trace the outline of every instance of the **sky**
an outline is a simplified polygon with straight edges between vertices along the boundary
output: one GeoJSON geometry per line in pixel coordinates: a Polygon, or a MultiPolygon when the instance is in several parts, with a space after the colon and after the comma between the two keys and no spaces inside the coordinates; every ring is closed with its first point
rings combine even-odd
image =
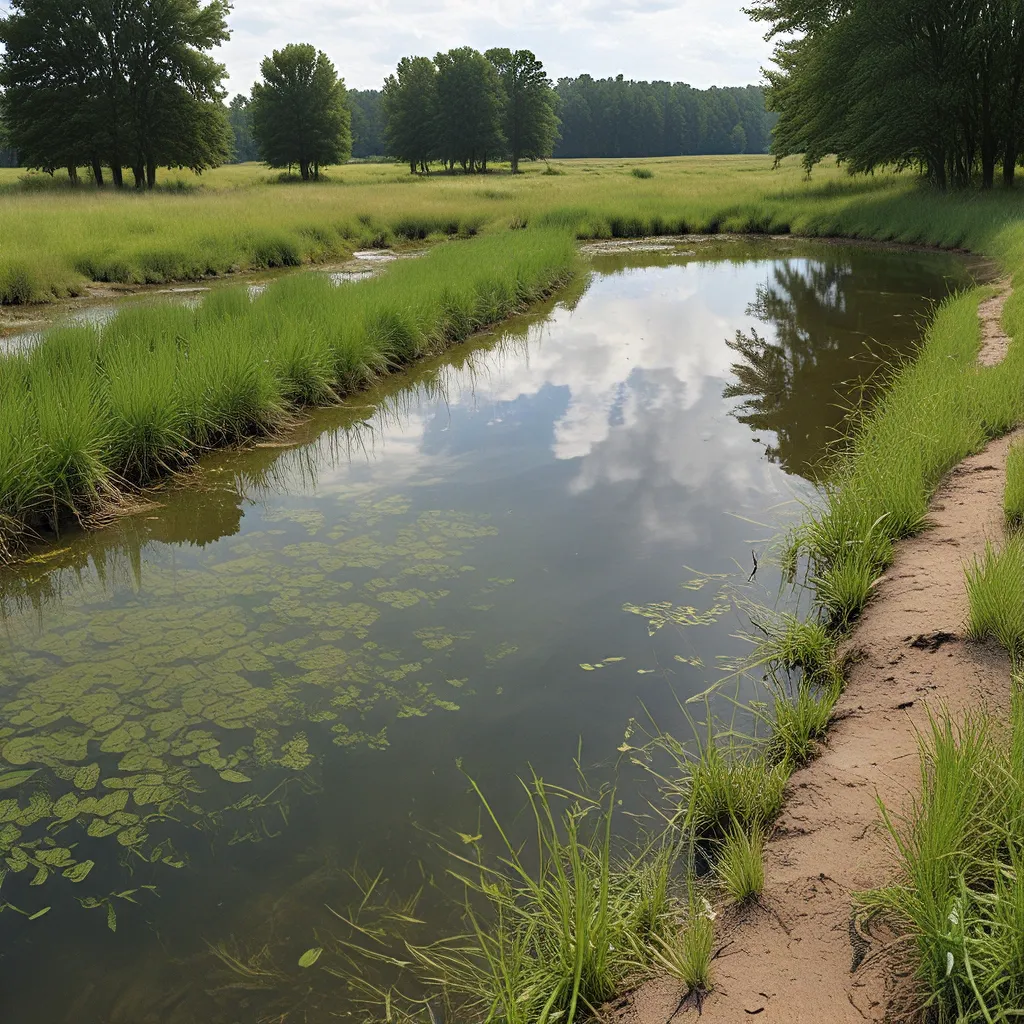
{"type": "Polygon", "coordinates": [[[588,73],[597,78],[622,74],[628,79],[684,81],[696,87],[743,85],[761,81],[761,69],[768,61],[771,46],[763,40],[764,25],[751,23],[740,8],[744,0],[515,0],[259,0],[234,0],[231,41],[219,49],[219,59],[227,64],[230,93],[247,92],[258,77],[261,57],[291,42],[312,42],[329,55],[349,88],[378,88],[402,56],[425,55],[467,44],[481,50],[496,46],[530,49],[542,60],[551,78],[588,73]]]}

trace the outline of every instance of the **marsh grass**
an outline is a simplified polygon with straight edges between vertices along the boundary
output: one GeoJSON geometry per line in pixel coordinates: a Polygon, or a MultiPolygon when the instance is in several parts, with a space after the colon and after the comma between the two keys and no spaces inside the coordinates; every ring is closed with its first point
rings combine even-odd
{"type": "MultiPolygon", "coordinates": [[[[1002,365],[980,370],[975,363],[980,337],[976,306],[987,290],[978,289],[948,299],[939,308],[917,361],[899,368],[872,414],[857,428],[850,452],[824,493],[822,503],[795,534],[794,552],[808,557],[809,581],[834,628],[846,629],[859,615],[893,556],[893,544],[927,526],[928,503],[946,471],[1024,417],[1024,353],[1015,345],[1002,365]]],[[[1020,323],[1020,303],[1014,301],[1011,320],[1020,323]]]]}
{"type": "Polygon", "coordinates": [[[882,807],[883,818],[898,855],[901,877],[892,885],[861,895],[860,900],[867,913],[881,913],[898,926],[910,942],[916,1008],[937,1021],[990,1022],[1019,1019],[1024,1001],[1024,879],[1024,705],[1020,679],[1014,681],[1010,728],[1002,728],[985,710],[969,712],[958,725],[945,708],[936,713],[921,743],[921,793],[903,817],[882,807]]]}
{"type": "Polygon", "coordinates": [[[733,902],[742,905],[759,898],[763,891],[765,883],[764,854],[764,834],[761,828],[746,829],[737,823],[728,831],[718,847],[715,871],[718,881],[728,898],[733,902]]]}
{"type": "Polygon", "coordinates": [[[656,966],[685,984],[687,995],[706,992],[712,987],[711,966],[714,950],[714,922],[715,914],[708,899],[698,893],[692,882],[685,921],[670,930],[667,935],[654,935],[651,955],[656,966]]]}
{"type": "Polygon", "coordinates": [[[999,551],[989,542],[984,556],[966,568],[966,582],[969,604],[968,632],[973,639],[994,639],[1004,647],[1017,663],[1024,655],[1024,537],[1018,534],[1011,537],[999,551]]]}
{"type": "Polygon", "coordinates": [[[769,758],[763,743],[732,739],[721,739],[709,734],[702,738],[697,732],[693,742],[684,744],[671,735],[662,733],[655,738],[654,746],[670,757],[671,770],[658,776],[667,805],[674,809],[672,823],[685,834],[700,840],[720,839],[736,826],[748,831],[770,825],[781,810],[785,785],[791,772],[789,766],[769,758]]]}
{"type": "Polygon", "coordinates": [[[562,226],[581,239],[693,233],[740,232],[862,238],[967,247],[999,256],[1022,244],[1020,195],[1012,192],[982,196],[940,195],[923,188],[915,174],[880,173],[868,182],[850,177],[841,168],[819,167],[809,182],[795,157],[776,168],[768,155],[647,159],[636,163],[644,186],[616,160],[566,160],[522,167],[522,174],[499,173],[487,178],[501,187],[481,191],[479,176],[443,175],[413,176],[397,165],[361,164],[332,169],[331,180],[313,187],[275,183],[267,169],[252,165],[222,167],[197,178],[188,172],[167,176],[167,187],[145,196],[83,189],[24,187],[18,170],[0,172],[0,196],[4,217],[4,246],[0,258],[0,303],[41,301],[80,292],[89,280],[137,283],[200,279],[216,274],[336,260],[359,248],[504,232],[515,221],[562,226]]]}
{"type": "Polygon", "coordinates": [[[436,1001],[446,1005],[449,1019],[467,1023],[498,1021],[508,1024],[550,1024],[591,1019],[603,1004],[630,984],[638,983],[666,961],[687,974],[694,986],[707,986],[711,939],[708,927],[690,915],[696,913],[710,924],[710,915],[693,900],[682,900],[674,851],[663,839],[619,852],[614,834],[615,792],[609,788],[591,796],[551,786],[535,776],[523,785],[535,838],[525,844],[513,838],[474,782],[483,812],[485,830],[497,841],[496,853],[488,854],[480,836],[471,838],[471,851],[449,850],[450,876],[464,891],[461,932],[422,945],[406,939],[397,955],[347,942],[340,949],[348,965],[366,956],[391,963],[422,996],[402,997],[399,987],[383,992],[367,982],[361,989],[374,1005],[397,1015],[393,1019],[422,1019],[424,1007],[436,1001]],[[691,929],[684,944],[677,929],[691,929]]]}
{"type": "Polygon", "coordinates": [[[1024,524],[1024,443],[1019,442],[1011,446],[1007,458],[1006,476],[1004,496],[1004,509],[1007,526],[1009,530],[1020,530],[1024,524]]]}
{"type": "Polygon", "coordinates": [[[196,308],[162,304],[126,308],[104,327],[81,326],[52,329],[32,352],[2,359],[0,380],[0,554],[10,554],[25,533],[40,528],[58,528],[65,519],[82,519],[114,504],[134,487],[148,485],[206,452],[280,429],[301,407],[329,403],[422,356],[433,354],[519,312],[564,283],[576,272],[578,258],[571,239],[559,232],[528,230],[440,247],[421,259],[399,262],[378,279],[335,287],[324,275],[299,275],[278,281],[253,300],[244,288],[218,290],[196,308]]]}
{"type": "Polygon", "coordinates": [[[774,700],[769,719],[771,734],[766,746],[766,757],[778,763],[784,763],[792,770],[803,767],[814,757],[827,732],[841,689],[835,684],[819,687],[802,680],[789,689],[778,683],[775,687],[774,700]]]}

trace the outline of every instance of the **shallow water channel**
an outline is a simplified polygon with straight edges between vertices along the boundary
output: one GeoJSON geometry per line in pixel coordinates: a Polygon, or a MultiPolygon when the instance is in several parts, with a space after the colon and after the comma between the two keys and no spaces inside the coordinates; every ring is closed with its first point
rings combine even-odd
{"type": "Polygon", "coordinates": [[[570,784],[577,750],[599,780],[610,777],[631,720],[649,714],[665,730],[689,730],[677,704],[721,678],[720,659],[744,654],[737,600],[788,601],[764,549],[812,496],[844,414],[894,357],[912,352],[933,302],[971,281],[971,269],[953,256],[768,240],[693,243],[591,254],[593,275],[541,311],[306,421],[289,441],[209,458],[192,486],[160,495],[161,506],[92,535],[67,537],[0,580],[0,852],[7,864],[0,899],[19,909],[0,913],[0,1018],[19,1024],[162,1024],[337,1020],[347,1008],[327,952],[313,969],[298,968],[298,956],[344,930],[327,909],[352,904],[359,870],[384,872],[395,892],[412,893],[444,866],[431,838],[476,833],[478,809],[462,771],[478,781],[503,816],[522,807],[516,776],[529,770],[570,784]],[[754,550],[762,566],[748,585],[754,550]]]}

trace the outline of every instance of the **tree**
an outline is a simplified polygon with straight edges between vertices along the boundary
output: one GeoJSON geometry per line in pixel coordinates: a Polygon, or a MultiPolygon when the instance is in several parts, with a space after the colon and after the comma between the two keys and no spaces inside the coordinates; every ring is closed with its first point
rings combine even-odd
{"type": "Polygon", "coordinates": [[[438,108],[437,127],[437,142],[442,160],[452,167],[458,162],[467,171],[485,171],[488,159],[501,153],[505,145],[502,127],[504,100],[503,89],[496,70],[483,54],[469,47],[462,47],[436,55],[438,108]]]}
{"type": "Polygon", "coordinates": [[[232,161],[238,163],[259,160],[259,153],[252,135],[252,119],[249,99],[242,94],[237,94],[231,101],[228,107],[228,119],[232,132],[233,139],[232,150],[232,161]]]}
{"type": "Polygon", "coordinates": [[[381,92],[377,90],[348,90],[347,97],[351,114],[352,156],[362,158],[383,156],[385,151],[383,136],[383,116],[381,106],[381,92]]]}
{"type": "Polygon", "coordinates": [[[834,154],[853,172],[869,172],[880,166],[919,166],[938,187],[966,187],[979,169],[983,187],[992,187],[1000,161],[1005,183],[1012,184],[1022,140],[1021,103],[1024,86],[1024,0],[854,0],[840,5],[827,0],[757,0],[748,13],[771,24],[769,36],[781,36],[775,51],[776,68],[769,71],[769,103],[781,114],[771,149],[778,158],[801,152],[808,171],[827,154],[834,154]]]}
{"type": "Polygon", "coordinates": [[[425,171],[437,148],[438,114],[437,67],[428,57],[407,57],[399,61],[396,72],[385,80],[381,98],[384,127],[385,153],[409,164],[411,173],[415,174],[418,168],[425,171]]]}
{"type": "Polygon", "coordinates": [[[684,83],[628,81],[621,76],[597,81],[586,74],[574,79],[561,78],[556,87],[561,135],[554,148],[555,157],[634,157],[732,153],[739,152],[766,153],[776,116],[766,110],[764,89],[757,87],[697,90],[684,83]]]}
{"type": "Polygon", "coordinates": [[[541,62],[528,50],[511,51],[505,47],[487,50],[485,56],[497,70],[504,92],[504,104],[502,126],[513,174],[517,173],[520,158],[536,159],[550,156],[557,138],[559,121],[555,111],[556,99],[541,62]]]}
{"type": "Polygon", "coordinates": [[[5,45],[0,65],[4,115],[12,142],[28,165],[50,171],[64,165],[73,179],[78,165],[91,165],[98,184],[102,182],[102,165],[109,165],[115,185],[121,186],[123,167],[132,168],[137,188],[154,187],[157,166],[188,166],[198,172],[225,159],[229,135],[221,100],[224,68],[206,52],[228,39],[226,0],[14,0],[10,16],[0,20],[0,41],[5,45]]]}
{"type": "Polygon", "coordinates": [[[288,167],[298,165],[303,181],[319,179],[321,167],[347,162],[351,154],[351,117],[344,84],[331,61],[311,44],[290,44],[263,60],[261,67],[263,81],[253,85],[251,105],[253,135],[262,158],[271,167],[288,167]]]}

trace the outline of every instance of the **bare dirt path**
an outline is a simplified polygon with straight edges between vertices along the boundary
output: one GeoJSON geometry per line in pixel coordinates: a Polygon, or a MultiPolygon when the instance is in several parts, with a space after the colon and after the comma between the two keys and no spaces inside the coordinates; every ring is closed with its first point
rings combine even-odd
{"type": "MultiPolygon", "coordinates": [[[[1007,450],[1022,431],[994,442],[958,466],[939,489],[932,504],[933,528],[902,544],[847,647],[857,657],[823,755],[791,778],[785,808],[766,852],[766,889],[761,906],[720,919],[722,953],[713,965],[714,991],[703,1003],[702,1013],[711,1023],[756,1019],[767,1024],[858,1024],[884,1020],[893,985],[891,966],[874,952],[884,948],[884,938],[876,938],[865,955],[864,941],[852,932],[852,892],[882,885],[892,878],[893,858],[879,821],[877,797],[898,812],[920,791],[918,736],[928,728],[928,708],[944,703],[954,712],[983,703],[995,709],[1008,706],[1010,671],[1008,658],[996,648],[965,642],[963,632],[968,610],[962,566],[1003,534],[1002,500],[1007,450]]],[[[661,980],[643,987],[619,1014],[628,1024],[664,1024],[697,1016],[696,1008],[679,1008],[680,986],[661,980]]],[[[1003,356],[1009,343],[999,324],[1007,290],[981,307],[983,346],[979,361],[989,366],[1003,356]]]]}

